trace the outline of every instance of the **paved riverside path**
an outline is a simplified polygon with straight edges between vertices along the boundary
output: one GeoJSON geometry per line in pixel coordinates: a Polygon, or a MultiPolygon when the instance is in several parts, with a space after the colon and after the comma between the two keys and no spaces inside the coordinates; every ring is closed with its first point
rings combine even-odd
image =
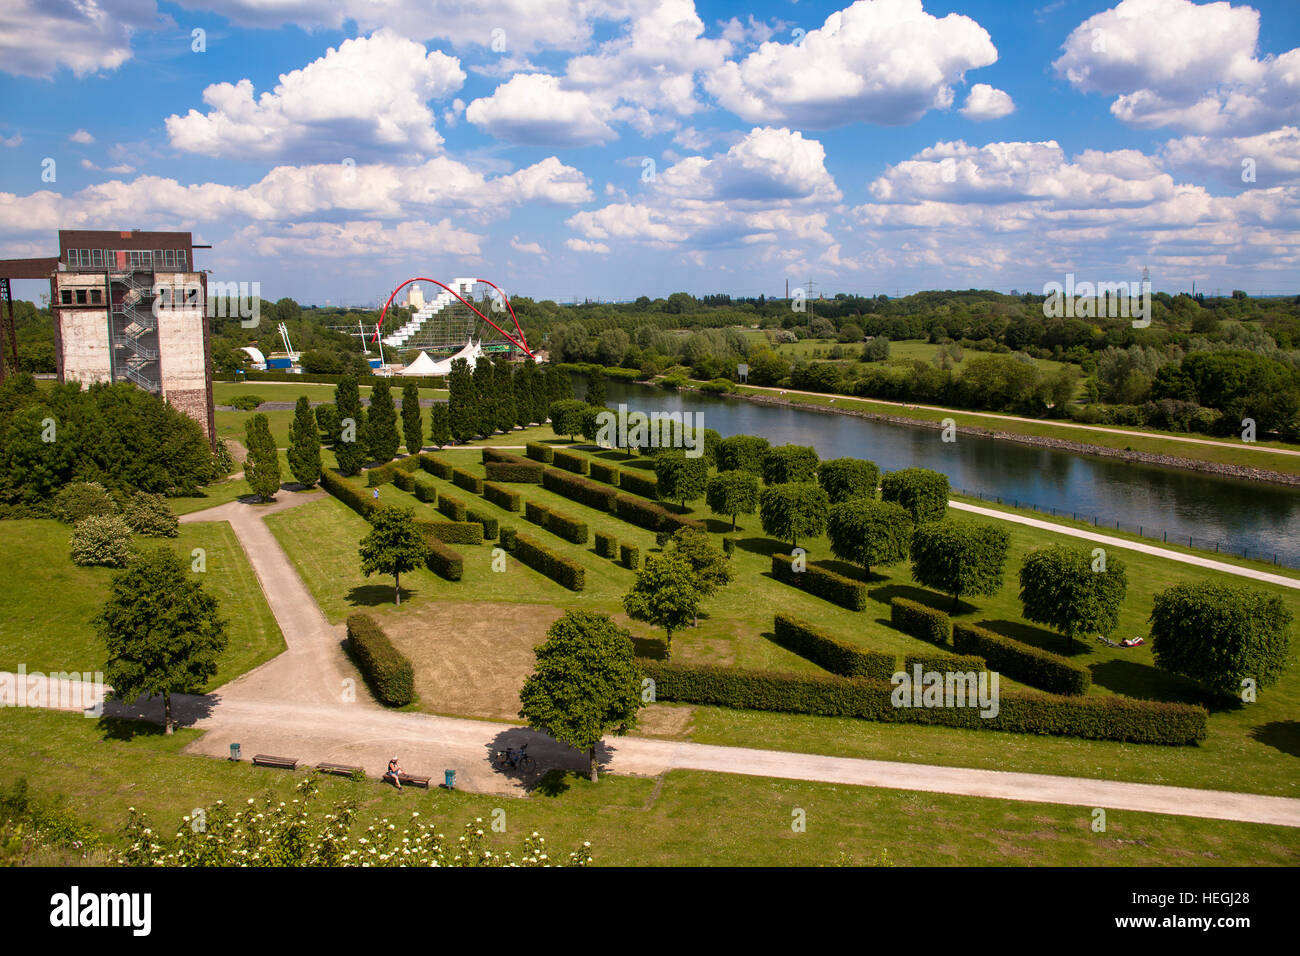
{"type": "Polygon", "coordinates": [[[1116,548],[1132,550],[1166,559],[1295,589],[1300,589],[1300,579],[1237,565],[1144,543],[1138,542],[1016,514],[957,501],[949,500],[949,506],[955,509],[1092,541],[1116,548]]]}

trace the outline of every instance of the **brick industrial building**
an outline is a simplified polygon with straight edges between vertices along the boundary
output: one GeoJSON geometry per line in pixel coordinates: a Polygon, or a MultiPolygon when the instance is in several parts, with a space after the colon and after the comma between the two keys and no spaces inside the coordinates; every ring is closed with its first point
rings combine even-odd
{"type": "Polygon", "coordinates": [[[206,274],[194,269],[193,250],[191,232],[100,231],[59,230],[59,258],[0,259],[0,378],[17,368],[17,349],[12,314],[10,279],[49,279],[59,380],[83,383],[128,381],[160,397],[197,421],[210,441],[215,440],[206,274]]]}

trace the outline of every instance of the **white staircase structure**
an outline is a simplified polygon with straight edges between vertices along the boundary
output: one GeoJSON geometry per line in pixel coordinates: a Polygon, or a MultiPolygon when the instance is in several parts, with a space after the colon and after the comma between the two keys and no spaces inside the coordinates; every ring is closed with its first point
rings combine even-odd
{"type": "MultiPolygon", "coordinates": [[[[382,339],[383,343],[395,348],[401,348],[418,333],[427,321],[445,310],[455,306],[463,306],[457,298],[445,289],[440,289],[438,294],[433,300],[423,301],[422,293],[417,295],[414,289],[410,297],[413,305],[417,300],[424,303],[411,316],[410,320],[400,328],[382,339]]],[[[456,278],[451,285],[456,292],[467,301],[472,301],[472,291],[475,280],[471,278],[456,278]]]]}

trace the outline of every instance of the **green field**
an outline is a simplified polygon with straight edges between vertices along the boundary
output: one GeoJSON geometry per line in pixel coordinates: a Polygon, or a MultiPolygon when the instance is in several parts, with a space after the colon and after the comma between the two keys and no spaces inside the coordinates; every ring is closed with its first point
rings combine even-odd
{"type": "MultiPolygon", "coordinates": [[[[76,566],[68,555],[69,526],[50,519],[0,521],[0,574],[7,584],[0,596],[0,669],[13,669],[24,663],[29,671],[97,671],[104,667],[105,651],[90,622],[108,596],[108,584],[115,571],[109,568],[76,566]]],[[[143,547],[165,546],[172,548],[193,568],[194,549],[203,548],[206,570],[200,575],[202,586],[216,597],[227,623],[228,647],[219,660],[219,672],[204,690],[213,689],[283,652],[285,645],[253,571],[229,524],[222,522],[181,525],[179,537],[171,539],[135,539],[143,547]]]]}
{"type": "MultiPolygon", "coordinates": [[[[1088,808],[674,770],[660,778],[606,776],[597,785],[575,775],[556,779],[524,800],[440,789],[400,793],[379,783],[320,778],[321,807],[348,798],[360,804],[358,831],[382,818],[405,819],[413,810],[438,822],[449,836],[477,817],[488,821],[498,807],[505,811],[506,832],[489,837],[502,848],[517,847],[524,834],[542,833],[553,856],[562,858],[588,840],[595,865],[880,865],[962,865],[1295,866],[1300,859],[1300,838],[1289,828],[1110,810],[1105,833],[1093,833],[1088,808]],[[806,832],[792,832],[794,810],[806,813],[806,832]]],[[[302,775],[179,753],[197,734],[184,728],[167,738],[155,729],[61,713],[17,709],[0,722],[0,783],[25,777],[37,797],[65,796],[67,807],[103,833],[111,852],[130,806],[148,814],[160,834],[169,835],[194,808],[267,797],[288,801],[302,775]]],[[[92,860],[112,859],[103,849],[92,860]]]]}

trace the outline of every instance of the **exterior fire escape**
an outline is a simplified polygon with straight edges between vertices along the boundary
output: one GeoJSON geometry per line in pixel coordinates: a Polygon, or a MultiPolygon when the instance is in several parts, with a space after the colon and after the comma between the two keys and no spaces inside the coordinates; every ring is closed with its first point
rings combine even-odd
{"type": "Polygon", "coordinates": [[[129,271],[110,275],[111,316],[110,320],[113,350],[113,376],[115,381],[125,379],[154,394],[161,391],[161,375],[157,320],[155,312],[154,272],[129,271]]]}

